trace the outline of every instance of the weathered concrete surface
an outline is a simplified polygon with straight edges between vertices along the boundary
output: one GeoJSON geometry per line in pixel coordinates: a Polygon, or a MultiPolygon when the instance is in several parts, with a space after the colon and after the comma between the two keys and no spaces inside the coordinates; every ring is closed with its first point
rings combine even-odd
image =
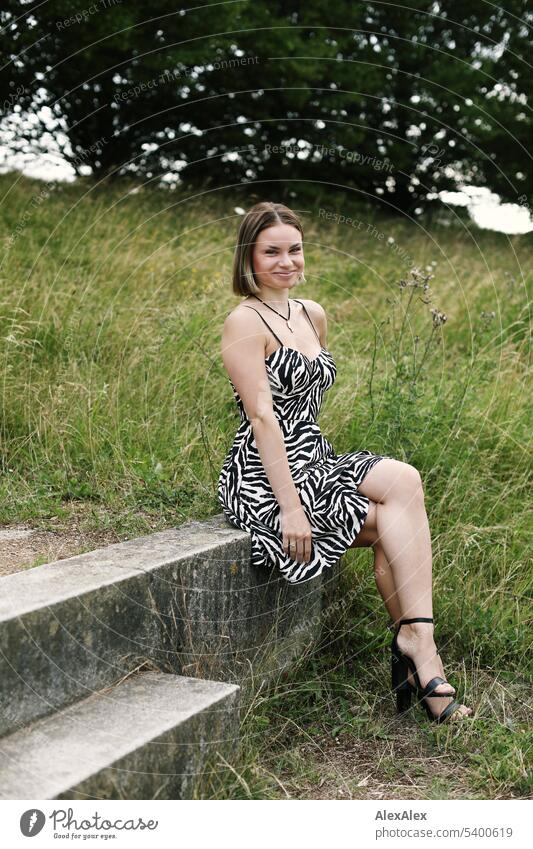
{"type": "Polygon", "coordinates": [[[331,596],[338,573],[333,570],[296,588],[272,571],[254,569],[250,563],[250,536],[231,526],[222,513],[205,522],[190,522],[178,528],[148,535],[1,578],[0,586],[0,737],[113,683],[148,662],[159,670],[241,684],[244,694],[289,665],[319,635],[324,598],[331,596]]]}
{"type": "Polygon", "coordinates": [[[28,538],[37,532],[33,529],[9,529],[5,530],[0,530],[0,543],[7,542],[15,540],[28,538]]]}
{"type": "Polygon", "coordinates": [[[0,799],[187,799],[209,797],[210,777],[220,755],[230,760],[236,749],[239,737],[239,686],[155,672],[134,675],[104,692],[96,693],[53,715],[42,719],[0,741],[0,799]]]}
{"type": "Polygon", "coordinates": [[[237,682],[246,690],[254,688],[286,668],[319,634],[323,595],[323,577],[294,587],[273,572],[255,570],[250,566],[248,550],[244,557],[241,549],[228,546],[223,550],[189,558],[171,570],[161,569],[158,573],[161,582],[152,588],[158,611],[167,608],[162,621],[167,659],[176,671],[202,677],[213,677],[237,682]]]}

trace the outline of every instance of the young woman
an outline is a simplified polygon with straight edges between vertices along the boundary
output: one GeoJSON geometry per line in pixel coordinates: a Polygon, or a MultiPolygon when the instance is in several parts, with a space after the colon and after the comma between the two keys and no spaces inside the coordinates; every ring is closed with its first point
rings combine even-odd
{"type": "Polygon", "coordinates": [[[455,690],[446,680],[433,638],[431,542],[420,474],[412,465],[364,449],[337,455],[329,441],[322,435],[316,420],[325,394],[336,378],[336,363],[327,347],[325,310],[315,301],[289,298],[290,291],[304,278],[303,228],[296,214],[282,204],[262,202],[251,208],[241,222],[234,259],[233,292],[244,299],[225,319],[222,335],[222,359],[230,379],[241,421],[218,480],[218,496],[229,523],[251,533],[252,562],[259,566],[275,565],[285,579],[295,584],[312,579],[334,565],[349,547],[372,546],[376,584],[396,628],[392,644],[392,684],[399,712],[409,707],[412,691],[418,695],[430,718],[438,722],[471,714],[472,710],[452,700],[455,690]]]}

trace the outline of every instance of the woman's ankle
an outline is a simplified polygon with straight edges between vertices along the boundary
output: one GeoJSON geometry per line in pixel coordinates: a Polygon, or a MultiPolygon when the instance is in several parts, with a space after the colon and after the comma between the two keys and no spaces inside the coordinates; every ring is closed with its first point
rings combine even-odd
{"type": "Polygon", "coordinates": [[[399,633],[405,638],[418,642],[433,642],[434,630],[434,623],[425,623],[417,622],[415,623],[402,625],[399,633]]]}

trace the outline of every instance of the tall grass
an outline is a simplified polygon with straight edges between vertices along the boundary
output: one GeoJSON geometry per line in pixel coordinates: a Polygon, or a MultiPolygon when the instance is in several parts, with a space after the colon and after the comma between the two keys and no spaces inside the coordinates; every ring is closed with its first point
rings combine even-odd
{"type": "MultiPolygon", "coordinates": [[[[530,517],[530,308],[532,239],[475,230],[456,216],[429,224],[381,217],[364,209],[340,210],[361,222],[360,227],[336,225],[315,208],[303,211],[307,283],[292,294],[321,302],[328,315],[328,346],[337,361],[338,376],[321,409],[320,426],[338,452],[368,448],[415,465],[422,475],[432,536],[436,633],[450,678],[466,683],[468,703],[477,707],[476,719],[452,730],[436,728],[423,744],[431,774],[423,769],[420,782],[398,784],[404,791],[439,798],[459,792],[474,797],[525,796],[529,789],[527,719],[531,574],[528,556],[530,517]],[[464,768],[459,775],[453,764],[460,757],[464,768]]],[[[230,290],[231,263],[238,218],[234,201],[206,193],[190,199],[185,192],[132,191],[128,182],[102,189],[83,183],[55,186],[41,202],[42,184],[11,173],[0,176],[2,256],[0,284],[1,406],[0,523],[31,522],[44,528],[53,516],[68,517],[72,502],[86,504],[86,529],[113,528],[121,539],[220,513],[215,484],[239,420],[219,351],[220,329],[225,316],[237,302],[230,290]]],[[[413,748],[399,754],[406,731],[391,730],[392,700],[389,695],[386,615],[373,581],[370,553],[350,550],[342,560],[342,581],[351,603],[324,626],[329,638],[273,693],[260,697],[249,715],[240,774],[230,770],[213,794],[272,797],[303,794],[303,785],[315,786],[324,742],[346,734],[359,750],[380,755],[388,790],[404,769],[418,770],[413,748]],[[398,755],[388,762],[382,747],[398,755]]],[[[347,792],[355,797],[387,792],[353,780],[347,792]]]]}

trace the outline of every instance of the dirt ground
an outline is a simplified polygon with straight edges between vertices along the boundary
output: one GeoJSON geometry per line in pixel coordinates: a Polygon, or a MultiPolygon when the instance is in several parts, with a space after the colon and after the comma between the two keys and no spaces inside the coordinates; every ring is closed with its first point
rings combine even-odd
{"type": "Polygon", "coordinates": [[[57,529],[47,530],[37,527],[33,527],[28,523],[0,527],[0,577],[12,574],[39,565],[63,559],[121,541],[113,530],[88,531],[82,527],[84,523],[80,515],[85,508],[81,503],[76,510],[73,504],[69,508],[70,515],[64,519],[53,517],[46,522],[47,526],[57,524],[57,529]]]}

